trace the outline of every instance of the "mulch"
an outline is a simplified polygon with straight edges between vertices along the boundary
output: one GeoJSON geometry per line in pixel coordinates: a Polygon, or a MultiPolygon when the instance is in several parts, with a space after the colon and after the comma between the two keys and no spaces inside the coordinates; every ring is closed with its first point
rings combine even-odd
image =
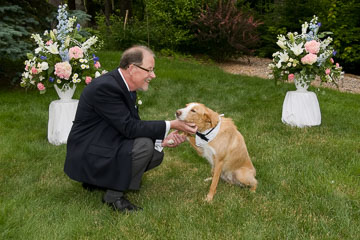
{"type": "MultiPolygon", "coordinates": [[[[227,72],[234,74],[238,74],[251,76],[255,76],[267,79],[269,79],[268,76],[270,74],[270,70],[268,68],[269,63],[271,63],[271,59],[255,57],[248,57],[244,58],[240,58],[236,60],[226,61],[228,62],[219,63],[218,66],[227,72]]],[[[344,77],[340,82],[338,88],[332,84],[328,83],[324,83],[320,86],[329,88],[337,89],[342,92],[348,92],[358,94],[360,94],[360,76],[349,74],[345,72],[344,77]]],[[[320,84],[320,79],[316,79],[311,85],[318,87],[320,84]]]]}

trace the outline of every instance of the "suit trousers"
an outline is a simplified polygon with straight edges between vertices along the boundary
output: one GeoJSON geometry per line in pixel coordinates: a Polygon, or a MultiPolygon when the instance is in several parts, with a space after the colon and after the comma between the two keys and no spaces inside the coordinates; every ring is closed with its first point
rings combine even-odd
{"type": "Polygon", "coordinates": [[[139,190],[141,184],[141,180],[144,173],[145,172],[159,166],[162,162],[164,155],[163,151],[161,152],[155,150],[153,141],[149,138],[145,138],[137,138],[135,139],[132,151],[132,178],[129,186],[129,190],[139,190]]]}

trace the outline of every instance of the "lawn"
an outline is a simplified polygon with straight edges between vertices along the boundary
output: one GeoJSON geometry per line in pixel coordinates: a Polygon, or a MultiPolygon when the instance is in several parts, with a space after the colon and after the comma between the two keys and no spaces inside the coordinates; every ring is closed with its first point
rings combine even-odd
{"type": "MultiPolygon", "coordinates": [[[[143,207],[143,211],[131,214],[116,213],[101,203],[102,191],[86,192],[80,184],[69,179],[63,172],[66,145],[54,146],[47,142],[48,107],[51,101],[58,99],[54,89],[49,89],[44,96],[35,91],[26,91],[22,89],[0,89],[0,239],[360,239],[360,95],[310,87],[310,91],[316,91],[321,108],[322,125],[310,128],[293,128],[281,122],[282,105],[286,92],[296,88],[291,84],[276,86],[271,80],[227,74],[212,64],[201,64],[191,59],[178,59],[158,57],[156,61],[156,78],[151,83],[149,91],[139,94],[143,103],[140,107],[140,114],[143,119],[173,119],[175,111],[189,102],[201,102],[216,111],[232,118],[245,139],[252,160],[257,171],[258,186],[257,193],[220,181],[213,202],[209,204],[203,201],[208,191],[210,182],[203,182],[210,174],[210,165],[186,143],[175,149],[165,149],[165,161],[157,168],[145,174],[140,191],[128,193],[129,200],[143,207]]],[[[110,71],[118,65],[120,52],[100,52],[100,59],[103,66],[110,71]]],[[[79,98],[81,90],[80,86],[76,91],[74,98],[79,98]]]]}

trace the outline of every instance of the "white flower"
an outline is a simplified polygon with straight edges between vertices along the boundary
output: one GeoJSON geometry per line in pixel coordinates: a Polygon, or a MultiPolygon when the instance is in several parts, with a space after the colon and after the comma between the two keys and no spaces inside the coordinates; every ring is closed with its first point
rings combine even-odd
{"type": "Polygon", "coordinates": [[[93,37],[90,37],[87,41],[83,43],[81,47],[84,52],[88,52],[87,51],[91,46],[97,42],[98,38],[95,36],[91,36],[93,37]]]}
{"type": "Polygon", "coordinates": [[[108,72],[109,71],[103,70],[101,74],[104,74],[108,72]]]}
{"type": "Polygon", "coordinates": [[[271,56],[275,57],[279,55],[281,53],[278,51],[272,54],[274,55],[271,56]]]}
{"type": "Polygon", "coordinates": [[[138,103],[138,105],[142,105],[142,102],[139,98],[138,103]]]}
{"type": "Polygon", "coordinates": [[[56,82],[60,84],[61,82],[60,78],[59,80],[58,78],[56,82]]]}
{"type": "Polygon", "coordinates": [[[305,43],[302,43],[298,44],[293,44],[290,49],[291,49],[292,52],[297,56],[298,56],[304,51],[303,44],[305,43]]]}
{"type": "Polygon", "coordinates": [[[279,40],[276,42],[279,47],[283,49],[286,49],[285,42],[280,40],[279,40]]]}
{"type": "Polygon", "coordinates": [[[48,63],[46,62],[42,62],[41,65],[41,69],[44,71],[48,69],[49,67],[48,63]]]}
{"type": "Polygon", "coordinates": [[[55,43],[45,47],[50,53],[55,54],[59,54],[57,42],[55,42],[55,43]]]}
{"type": "Polygon", "coordinates": [[[70,43],[70,36],[66,36],[65,42],[64,43],[65,47],[68,47],[70,43]]]}
{"type": "Polygon", "coordinates": [[[308,25],[308,24],[306,21],[303,25],[302,23],[302,34],[305,35],[307,31],[308,25]]]}
{"type": "Polygon", "coordinates": [[[41,76],[39,76],[39,80],[41,81],[45,79],[45,77],[41,76]]]}
{"type": "Polygon", "coordinates": [[[81,69],[85,69],[86,67],[86,65],[85,64],[81,64],[81,69]]]}
{"type": "Polygon", "coordinates": [[[281,62],[285,62],[286,63],[289,59],[289,57],[287,53],[285,52],[283,52],[279,54],[280,63],[281,62]]]}
{"type": "Polygon", "coordinates": [[[35,54],[37,54],[43,50],[43,48],[41,47],[39,47],[35,49],[35,54]]]}
{"type": "Polygon", "coordinates": [[[96,70],[95,77],[95,78],[100,76],[101,74],[97,71],[96,70]]]}

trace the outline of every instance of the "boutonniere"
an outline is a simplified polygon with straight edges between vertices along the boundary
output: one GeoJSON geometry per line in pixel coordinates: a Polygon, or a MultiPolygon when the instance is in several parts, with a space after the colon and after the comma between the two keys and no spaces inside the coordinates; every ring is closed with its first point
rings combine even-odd
{"type": "Polygon", "coordinates": [[[140,95],[137,95],[135,103],[135,107],[138,109],[140,106],[140,104],[141,106],[143,102],[142,101],[139,96],[140,95]]]}
{"type": "Polygon", "coordinates": [[[137,101],[136,105],[139,107],[141,104],[142,106],[142,100],[141,99],[137,99],[137,101]]]}

